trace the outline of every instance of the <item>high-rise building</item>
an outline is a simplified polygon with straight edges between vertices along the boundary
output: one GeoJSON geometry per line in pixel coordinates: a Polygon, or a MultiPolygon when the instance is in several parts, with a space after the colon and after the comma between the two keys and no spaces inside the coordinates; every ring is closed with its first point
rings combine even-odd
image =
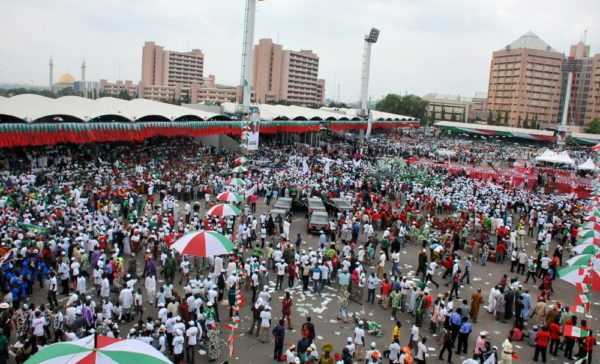
{"type": "Polygon", "coordinates": [[[144,87],[145,85],[168,86],[175,86],[180,83],[183,86],[189,86],[195,83],[201,84],[203,79],[204,59],[204,55],[200,49],[194,49],[189,52],[184,52],[165,50],[164,47],[156,45],[154,42],[146,42],[143,47],[142,66],[142,78],[141,83],[144,87]]]}
{"type": "MultiPolygon", "coordinates": [[[[600,91],[598,88],[600,80],[600,55],[590,56],[590,46],[581,41],[570,47],[569,61],[578,63],[577,71],[573,72],[572,83],[570,91],[570,99],[567,120],[568,125],[581,126],[587,125],[594,118],[600,116],[600,110],[599,99],[600,91]]],[[[565,106],[564,101],[567,90],[567,73],[563,80],[563,96],[561,99],[561,116],[565,106]]]]}
{"type": "Polygon", "coordinates": [[[318,79],[319,59],[315,53],[309,50],[294,51],[290,50],[284,50],[282,46],[274,43],[271,39],[261,39],[254,49],[252,86],[255,93],[256,102],[265,103],[276,101],[286,101],[294,104],[303,105],[324,104],[325,81],[318,79]]]}
{"type": "Polygon", "coordinates": [[[589,89],[587,98],[585,118],[584,121],[585,125],[589,124],[593,119],[600,117],[600,54],[597,54],[592,57],[591,62],[591,67],[589,81],[589,89]]]}
{"type": "Polygon", "coordinates": [[[459,95],[446,95],[434,93],[429,93],[424,96],[423,99],[428,101],[428,113],[433,120],[466,122],[468,117],[471,113],[472,103],[469,98],[462,97],[459,95]]]}
{"type": "Polygon", "coordinates": [[[556,51],[532,32],[528,32],[504,48],[493,53],[490,70],[487,101],[486,106],[496,120],[511,126],[518,126],[520,120],[522,124],[528,119],[528,125],[542,124],[556,124],[559,120],[559,111],[563,76],[561,72],[561,66],[564,59],[563,53],[556,51]]]}

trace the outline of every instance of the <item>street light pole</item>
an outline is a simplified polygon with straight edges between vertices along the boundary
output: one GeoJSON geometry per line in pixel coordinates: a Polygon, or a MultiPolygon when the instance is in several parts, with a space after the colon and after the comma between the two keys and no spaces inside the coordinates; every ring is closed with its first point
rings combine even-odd
{"type": "MultiPolygon", "coordinates": [[[[376,28],[372,28],[369,34],[365,36],[364,41],[363,62],[362,66],[361,85],[361,114],[364,119],[368,119],[368,88],[370,72],[371,48],[373,44],[377,42],[380,31],[376,28]]],[[[361,144],[364,143],[364,130],[361,129],[359,132],[359,140],[361,144]]]]}

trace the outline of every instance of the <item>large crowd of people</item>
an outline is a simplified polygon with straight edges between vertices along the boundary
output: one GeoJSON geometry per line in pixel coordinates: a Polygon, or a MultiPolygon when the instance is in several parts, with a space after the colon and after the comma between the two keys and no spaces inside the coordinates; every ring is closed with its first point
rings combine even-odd
{"type": "MultiPolygon", "coordinates": [[[[261,140],[261,150],[249,156],[248,171],[233,175],[230,171],[240,153],[215,150],[189,138],[155,139],[138,144],[59,146],[1,151],[0,180],[0,284],[4,295],[0,308],[0,364],[12,360],[21,363],[45,346],[94,334],[139,340],[150,344],[177,363],[224,360],[229,357],[227,323],[236,310],[238,291],[247,300],[238,332],[245,334],[243,340],[274,344],[273,354],[264,353],[264,362],[275,360],[290,363],[425,363],[466,357],[464,363],[512,363],[516,342],[524,341],[535,349],[519,351],[519,355],[546,362],[548,356],[562,356],[567,360],[584,357],[590,364],[595,343],[594,331],[585,317],[568,311],[565,301],[554,299],[557,269],[565,264],[585,213],[586,201],[572,194],[546,194],[497,181],[470,178],[465,173],[453,174],[436,165],[402,166],[390,173],[381,169],[381,161],[399,157],[435,158],[436,149],[455,149],[454,163],[477,166],[492,161],[506,165],[517,159],[532,160],[537,146],[439,135],[433,138],[414,131],[380,136],[386,143],[355,144],[331,135],[318,147],[261,140]],[[311,197],[347,199],[351,209],[329,208],[329,220],[315,238],[291,233],[292,216],[269,214],[270,207],[282,196],[301,202],[311,197]],[[170,246],[186,233],[204,230],[218,231],[236,244],[230,255],[205,258],[180,255],[170,246]],[[339,346],[316,335],[326,328],[296,307],[298,295],[333,297],[329,315],[338,321],[347,345],[339,346]],[[244,195],[240,216],[222,218],[205,214],[221,192],[236,191],[244,195]],[[491,264],[502,274],[487,288],[473,272],[491,264]],[[391,318],[391,325],[351,311],[352,306],[369,306],[391,318]],[[491,325],[480,324],[486,312],[501,324],[510,323],[510,332],[494,335],[491,325]],[[564,325],[574,325],[591,333],[584,339],[563,335],[564,325]],[[245,180],[244,186],[226,183],[231,176],[245,180]],[[368,339],[384,334],[386,345],[368,339]],[[412,323],[408,328],[401,325],[408,318],[412,323]]],[[[590,150],[572,151],[579,160],[589,157],[590,150]]],[[[302,202],[291,207],[307,210],[302,202]]]]}

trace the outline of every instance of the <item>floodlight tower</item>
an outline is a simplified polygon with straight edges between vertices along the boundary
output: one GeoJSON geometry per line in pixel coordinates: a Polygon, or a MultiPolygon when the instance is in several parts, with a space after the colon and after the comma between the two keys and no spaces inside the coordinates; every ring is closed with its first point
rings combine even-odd
{"type": "MultiPolygon", "coordinates": [[[[363,62],[362,66],[361,87],[361,114],[363,118],[368,119],[368,88],[370,69],[371,50],[372,44],[377,42],[380,31],[376,28],[371,28],[369,35],[365,35],[364,42],[363,62]]],[[[361,129],[359,134],[361,144],[364,140],[364,131],[361,129]]]]}
{"type": "Polygon", "coordinates": [[[256,4],[256,0],[246,0],[244,33],[242,54],[241,75],[240,83],[241,87],[241,110],[238,110],[244,114],[248,113],[248,108],[251,102],[251,83],[253,59],[254,35],[256,4]]]}

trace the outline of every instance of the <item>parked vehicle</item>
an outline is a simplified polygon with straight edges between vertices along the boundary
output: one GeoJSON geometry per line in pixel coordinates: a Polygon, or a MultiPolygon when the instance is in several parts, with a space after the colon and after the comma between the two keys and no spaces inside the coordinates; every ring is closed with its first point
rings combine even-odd
{"type": "Polygon", "coordinates": [[[307,233],[318,233],[322,230],[324,230],[329,223],[329,219],[328,215],[326,211],[315,210],[311,215],[308,222],[307,229],[307,233]]]}

